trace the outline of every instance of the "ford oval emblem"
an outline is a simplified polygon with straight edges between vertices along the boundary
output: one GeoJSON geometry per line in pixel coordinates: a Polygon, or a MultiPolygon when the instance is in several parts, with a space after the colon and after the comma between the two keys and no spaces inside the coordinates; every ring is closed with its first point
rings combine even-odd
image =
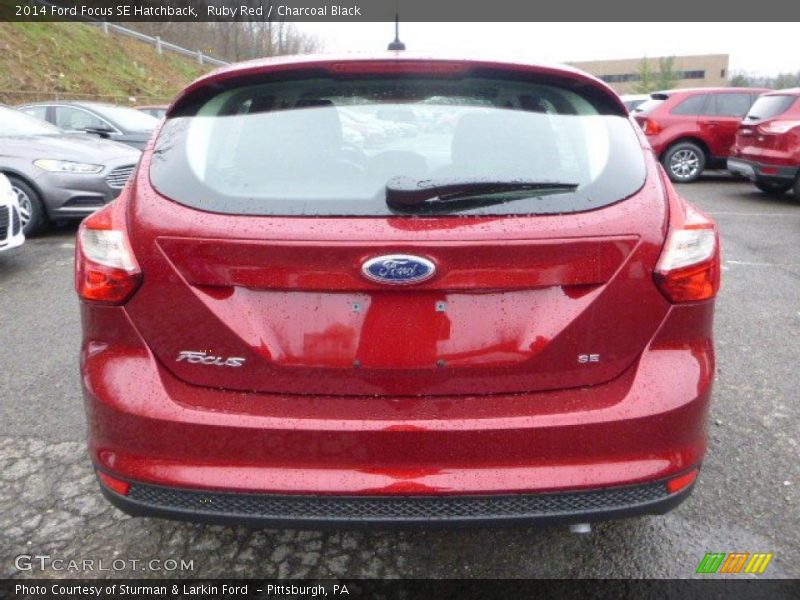
{"type": "Polygon", "coordinates": [[[378,283],[400,285],[419,283],[429,279],[435,274],[436,268],[435,264],[430,260],[417,256],[402,254],[392,254],[375,257],[365,262],[362,267],[362,273],[368,279],[378,283]]]}

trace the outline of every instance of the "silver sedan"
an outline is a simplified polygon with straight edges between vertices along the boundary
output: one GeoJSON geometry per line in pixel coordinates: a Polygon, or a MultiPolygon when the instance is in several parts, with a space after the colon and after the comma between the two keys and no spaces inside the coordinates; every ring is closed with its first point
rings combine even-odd
{"type": "Polygon", "coordinates": [[[0,107],[0,172],[7,176],[18,199],[24,234],[31,235],[44,228],[50,220],[83,218],[117,197],[135,168],[141,152],[125,145],[84,134],[69,134],[52,125],[7,107],[0,107]]]}

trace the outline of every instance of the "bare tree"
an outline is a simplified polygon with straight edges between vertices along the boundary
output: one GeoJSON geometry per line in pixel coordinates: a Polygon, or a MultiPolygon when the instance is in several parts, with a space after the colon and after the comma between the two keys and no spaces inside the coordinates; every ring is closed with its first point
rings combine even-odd
{"type": "Polygon", "coordinates": [[[779,73],[774,76],[757,75],[741,71],[739,71],[732,75],[728,82],[730,86],[753,87],[765,87],[775,89],[781,89],[792,88],[800,86],[800,71],[795,73],[789,72],[779,73]]]}
{"type": "MultiPolygon", "coordinates": [[[[281,20],[249,21],[239,15],[236,20],[204,22],[126,23],[125,26],[152,36],[159,36],[164,40],[194,50],[199,50],[210,56],[234,62],[256,58],[290,54],[304,54],[321,51],[322,47],[320,40],[314,36],[299,31],[294,24],[281,20]]],[[[263,7],[263,15],[268,15],[271,1],[266,3],[261,0],[241,0],[239,4],[254,8],[263,7]]],[[[196,9],[202,13],[206,10],[201,5],[196,9]]]]}
{"type": "Polygon", "coordinates": [[[742,72],[737,72],[731,76],[728,82],[729,86],[736,87],[747,87],[756,86],[751,77],[749,77],[746,73],[742,72]]]}

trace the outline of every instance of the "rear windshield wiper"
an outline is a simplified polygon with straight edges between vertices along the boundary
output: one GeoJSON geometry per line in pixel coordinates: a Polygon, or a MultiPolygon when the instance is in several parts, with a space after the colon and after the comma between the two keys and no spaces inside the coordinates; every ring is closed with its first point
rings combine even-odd
{"type": "Polygon", "coordinates": [[[386,203],[395,208],[409,210],[417,208],[430,208],[462,201],[472,204],[497,204],[534,196],[539,194],[519,195],[514,192],[556,192],[571,191],[580,186],[576,183],[538,180],[478,178],[467,179],[461,178],[445,178],[420,180],[403,176],[390,179],[386,187],[386,203]],[[509,196],[497,196],[509,193],[509,196]]]}

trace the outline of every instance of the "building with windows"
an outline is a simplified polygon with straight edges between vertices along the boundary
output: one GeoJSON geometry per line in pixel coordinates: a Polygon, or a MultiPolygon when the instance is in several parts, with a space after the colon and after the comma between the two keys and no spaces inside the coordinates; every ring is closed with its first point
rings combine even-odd
{"type": "MultiPolygon", "coordinates": [[[[673,70],[680,78],[674,87],[707,87],[727,85],[728,74],[729,54],[710,54],[706,55],[674,56],[673,70]]],[[[574,67],[588,72],[606,82],[620,94],[637,93],[637,84],[640,80],[642,58],[576,62],[568,63],[574,67]]],[[[657,79],[661,57],[647,57],[649,70],[653,78],[657,79]]]]}

